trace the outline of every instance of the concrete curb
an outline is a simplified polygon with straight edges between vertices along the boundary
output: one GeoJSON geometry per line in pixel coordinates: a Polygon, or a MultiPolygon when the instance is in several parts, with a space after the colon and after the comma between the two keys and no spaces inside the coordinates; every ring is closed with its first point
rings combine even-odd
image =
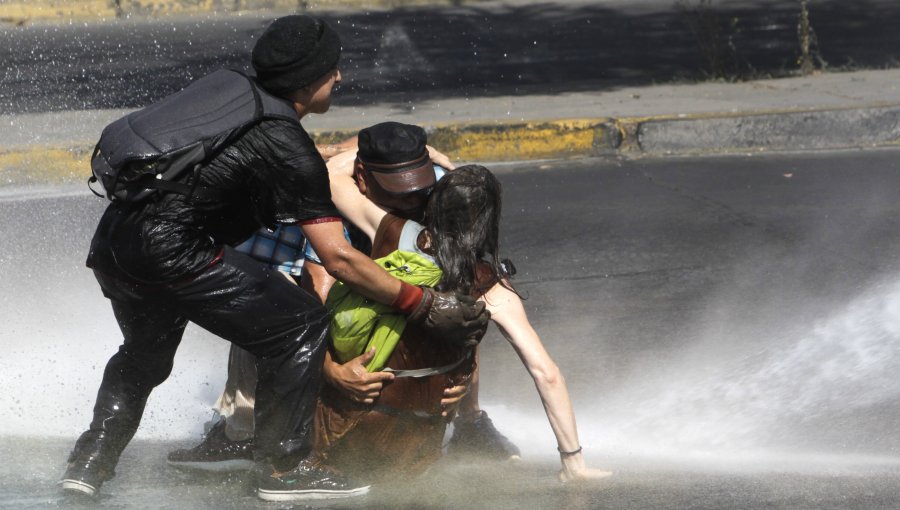
{"type": "MultiPolygon", "coordinates": [[[[462,123],[425,126],[430,144],[462,161],[492,161],[527,160],[590,155],[614,152],[620,143],[620,134],[611,119],[570,119],[563,120],[504,123],[462,123]]],[[[333,143],[356,135],[356,130],[313,132],[318,143],[333,143]]]]}
{"type": "Polygon", "coordinates": [[[0,186],[14,185],[54,184],[68,183],[86,180],[90,172],[89,160],[92,148],[88,146],[68,146],[36,145],[31,147],[19,148],[7,150],[0,149],[0,175],[2,179],[0,186]]]}
{"type": "MultiPolygon", "coordinates": [[[[900,144],[900,104],[858,108],[795,111],[791,110],[630,118],[598,118],[496,123],[456,123],[426,126],[431,144],[461,161],[508,161],[611,155],[628,157],[769,152],[874,147],[900,144]]],[[[5,177],[0,185],[73,182],[87,178],[92,144],[82,142],[69,145],[53,142],[0,149],[0,174],[5,177]]],[[[318,143],[332,143],[356,135],[356,130],[315,131],[311,133],[318,143]]]]}
{"type": "MultiPolygon", "coordinates": [[[[523,122],[498,124],[476,123],[461,123],[431,126],[426,126],[430,144],[462,161],[506,161],[572,157],[614,153],[621,142],[620,132],[611,119],[577,119],[570,120],[523,122]]],[[[72,182],[88,177],[90,155],[93,148],[92,143],[79,142],[71,145],[50,142],[6,148],[0,147],[0,174],[5,177],[3,185],[72,182]]],[[[319,144],[334,143],[356,135],[357,130],[310,131],[319,144]]]]}
{"type": "Polygon", "coordinates": [[[446,6],[476,2],[482,0],[322,0],[318,1],[300,0],[30,0],[0,0],[0,22],[23,24],[33,21],[103,20],[135,16],[158,16],[204,14],[219,14],[260,11],[288,12],[357,9],[377,10],[411,6],[446,6]]]}
{"type": "Polygon", "coordinates": [[[8,1],[0,3],[0,22],[23,24],[33,20],[58,20],[81,19],[105,19],[116,18],[117,10],[114,3],[107,0],[63,0],[27,1],[21,0],[19,1],[8,1]]]}
{"type": "Polygon", "coordinates": [[[892,104],[860,108],[790,111],[776,111],[720,115],[700,115],[643,119],[620,119],[619,124],[626,133],[627,142],[636,144],[639,151],[645,154],[681,154],[808,150],[832,149],[894,145],[900,142],[900,105],[892,104]]]}

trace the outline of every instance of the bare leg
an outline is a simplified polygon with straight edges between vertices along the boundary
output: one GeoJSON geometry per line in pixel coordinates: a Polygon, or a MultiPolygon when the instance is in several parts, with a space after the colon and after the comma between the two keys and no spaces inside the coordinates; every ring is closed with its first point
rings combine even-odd
{"type": "Polygon", "coordinates": [[[460,402],[458,412],[458,416],[462,419],[473,418],[477,415],[480,415],[481,410],[478,397],[479,389],[480,357],[480,347],[476,347],[476,369],[473,373],[470,382],[470,387],[469,391],[460,402]]]}
{"type": "Polygon", "coordinates": [[[226,420],[225,433],[227,438],[233,441],[243,441],[252,438],[254,433],[254,410],[257,378],[256,359],[252,354],[232,344],[229,356],[228,373],[225,390],[216,403],[215,407],[226,420]]]}

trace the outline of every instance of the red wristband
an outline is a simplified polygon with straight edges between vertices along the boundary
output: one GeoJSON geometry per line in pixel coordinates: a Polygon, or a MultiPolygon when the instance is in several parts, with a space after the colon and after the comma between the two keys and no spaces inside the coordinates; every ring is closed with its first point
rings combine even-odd
{"type": "Polygon", "coordinates": [[[342,221],[342,218],[338,216],[326,216],[324,217],[314,218],[312,219],[301,221],[297,223],[300,226],[304,226],[325,223],[334,222],[338,222],[342,221]]]}
{"type": "Polygon", "coordinates": [[[423,289],[405,282],[401,282],[401,288],[399,293],[390,306],[401,312],[408,315],[414,311],[422,300],[423,296],[423,289]]]}

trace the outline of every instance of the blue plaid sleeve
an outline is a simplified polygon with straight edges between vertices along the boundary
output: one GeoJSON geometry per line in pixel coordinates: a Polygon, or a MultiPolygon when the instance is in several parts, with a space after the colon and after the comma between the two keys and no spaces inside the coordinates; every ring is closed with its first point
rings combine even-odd
{"type": "Polygon", "coordinates": [[[297,276],[301,274],[304,257],[305,238],[298,226],[279,225],[274,231],[262,228],[242,244],[238,245],[235,249],[280,271],[297,276]]]}

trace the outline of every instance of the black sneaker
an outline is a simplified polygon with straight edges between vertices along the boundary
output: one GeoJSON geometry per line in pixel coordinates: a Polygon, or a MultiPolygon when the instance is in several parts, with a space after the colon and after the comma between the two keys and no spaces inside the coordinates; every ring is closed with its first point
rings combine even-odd
{"type": "Polygon", "coordinates": [[[61,488],[66,494],[93,497],[97,495],[102,484],[114,476],[114,472],[100,467],[95,461],[89,459],[87,460],[76,460],[69,462],[67,469],[62,478],[58,483],[61,488]]]}
{"type": "Polygon", "coordinates": [[[488,460],[504,461],[518,459],[520,458],[520,450],[510,441],[496,429],[485,411],[481,411],[474,419],[458,418],[453,422],[454,430],[448,445],[448,455],[475,457],[488,460]]]}
{"type": "Polygon", "coordinates": [[[180,468],[216,472],[223,472],[249,470],[254,468],[252,439],[240,441],[232,441],[225,434],[225,420],[220,420],[211,428],[206,436],[199,445],[190,449],[181,449],[170,452],[166,458],[169,465],[180,468]]]}
{"type": "Polygon", "coordinates": [[[355,497],[365,495],[371,486],[358,483],[340,474],[321,465],[308,461],[303,461],[295,469],[276,477],[273,469],[259,476],[257,494],[260,499],[268,501],[294,501],[328,499],[355,497]]]}

